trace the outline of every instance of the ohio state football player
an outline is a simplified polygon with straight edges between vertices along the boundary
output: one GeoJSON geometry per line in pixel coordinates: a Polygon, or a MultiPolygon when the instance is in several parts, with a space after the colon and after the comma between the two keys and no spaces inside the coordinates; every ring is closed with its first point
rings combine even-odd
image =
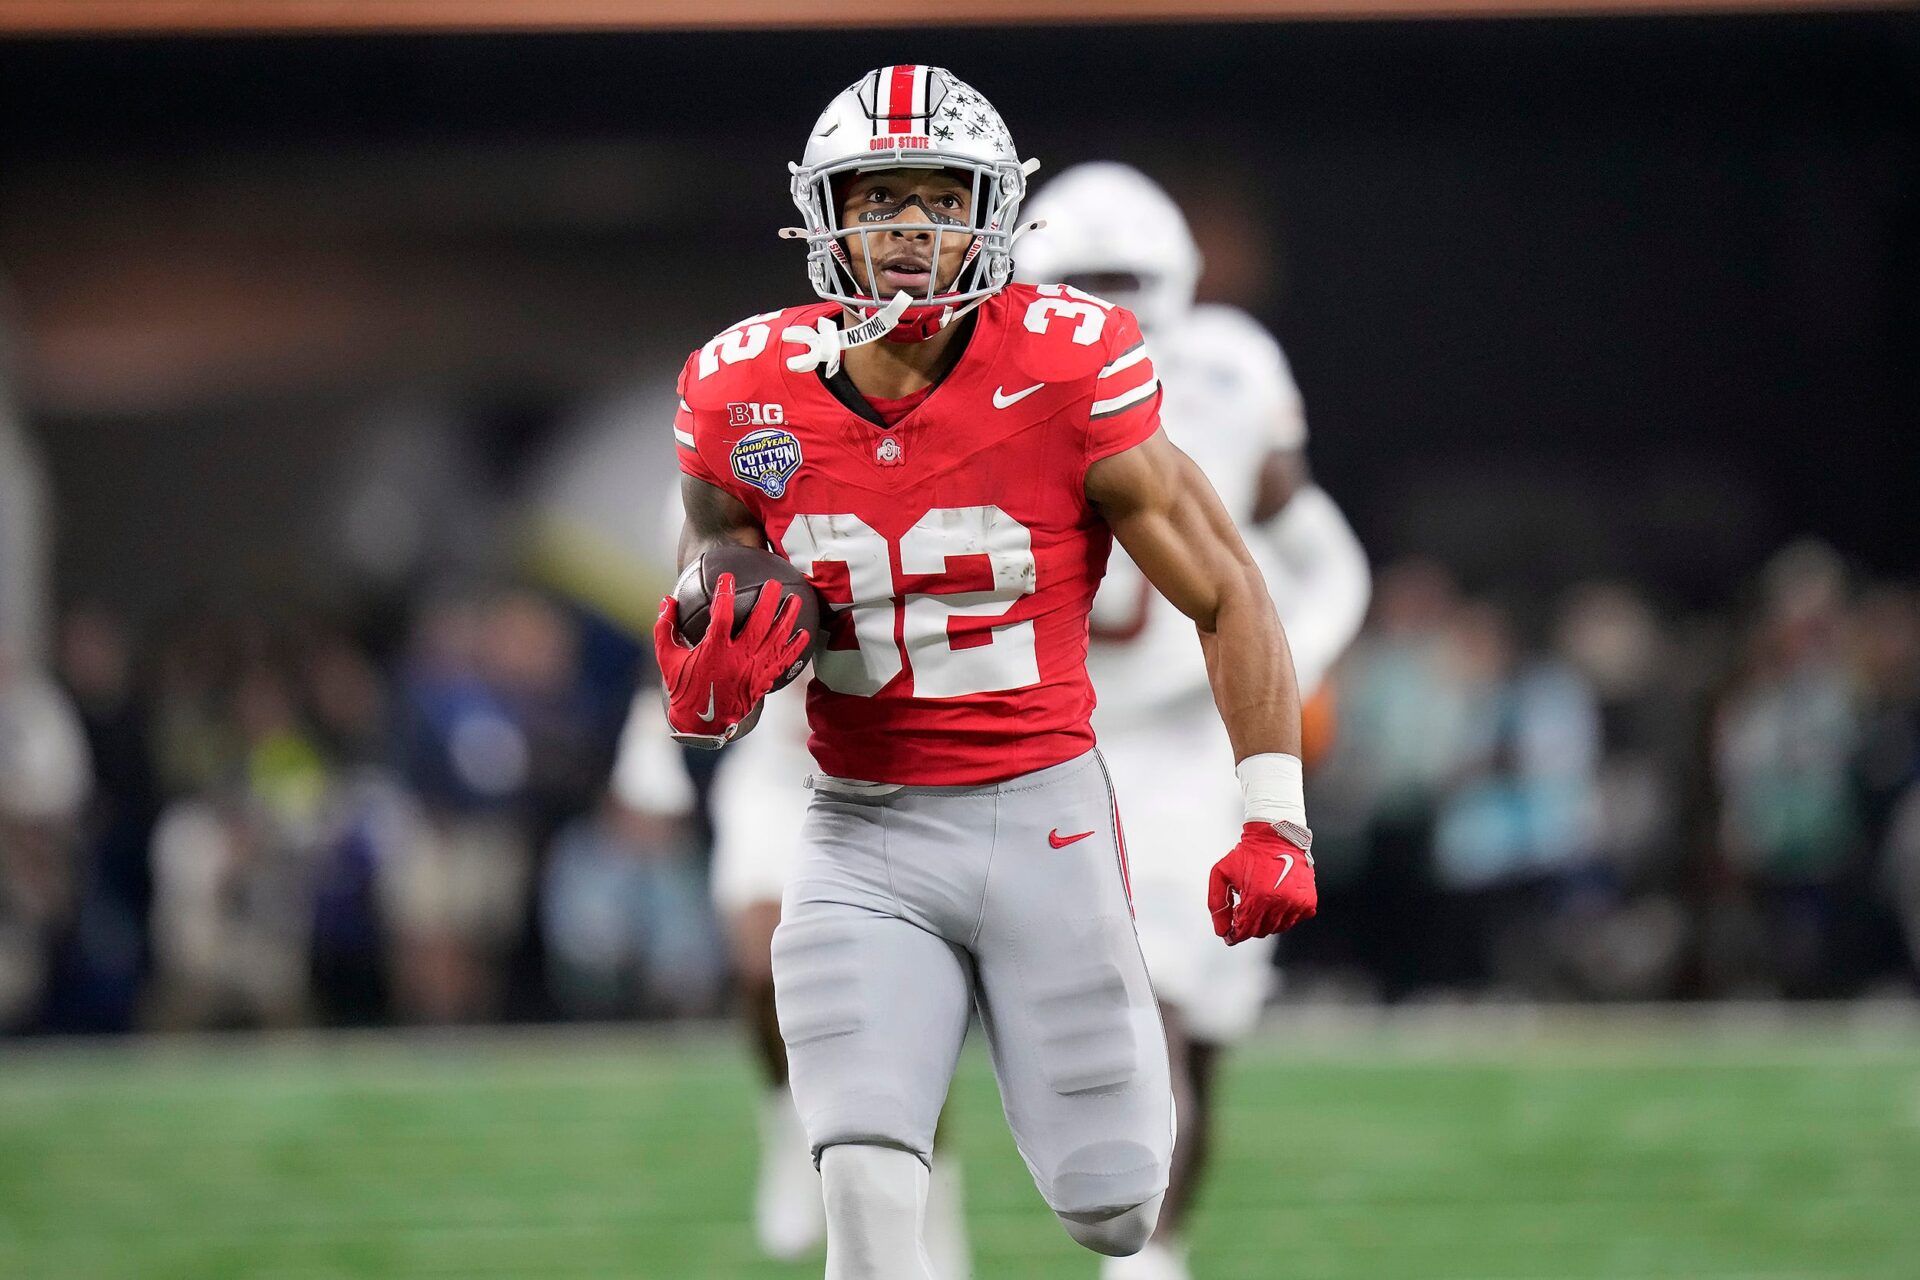
{"type": "MultiPolygon", "coordinates": [[[[1164,390],[1164,429],[1197,462],[1244,531],[1280,608],[1302,696],[1308,698],[1361,626],[1371,589],[1366,555],[1338,507],[1308,476],[1303,402],[1279,345],[1251,316],[1230,307],[1193,302],[1201,266],[1199,249],[1177,204],[1144,174],[1117,163],[1095,162],[1064,171],[1035,195],[1030,209],[1046,226],[1021,245],[1019,278],[1041,283],[1070,283],[1130,306],[1152,342],[1164,390]]],[[[1169,1186],[1153,1241],[1134,1256],[1103,1259],[1100,1280],[1190,1280],[1180,1231],[1207,1158],[1214,1076],[1224,1049],[1253,1031],[1273,980],[1273,938],[1222,949],[1191,885],[1238,827],[1241,801],[1231,777],[1232,748],[1209,699],[1208,673],[1184,619],[1118,551],[1094,600],[1089,671],[1100,703],[1093,718],[1101,749],[1126,804],[1138,931],[1165,1026],[1180,1119],[1169,1186]]]]}
{"type": "MultiPolygon", "coordinates": [[[[830,643],[816,654],[807,696],[815,774],[800,866],[787,887],[773,944],[776,997],[794,1097],[823,1178],[830,1278],[931,1277],[920,1235],[932,1134],[973,1006],[979,1009],[1010,1125],[1042,1195],[1074,1240],[1110,1256],[1137,1252],[1151,1235],[1165,1188],[1174,1127],[1165,1043],[1133,928],[1118,809],[1089,725],[1088,610],[1115,536],[1148,579],[1194,621],[1245,793],[1245,827],[1207,887],[1218,932],[1231,944],[1283,930],[1315,910],[1299,765],[1299,702],[1286,643],[1259,571],[1202,472],[1158,430],[1159,380],[1131,313],[1069,287],[1008,284],[1027,176],[1001,118],[978,93],[941,68],[901,65],[870,72],[835,98],[815,124],[791,181],[818,303],[750,317],[715,337],[686,361],[675,425],[686,515],[682,562],[721,541],[772,546],[804,570],[834,608],[830,643]]],[[[688,648],[665,601],[655,642],[675,679],[667,717],[676,735],[716,743],[733,737],[793,645],[781,621],[731,637],[718,592],[706,638],[688,648]]]]}

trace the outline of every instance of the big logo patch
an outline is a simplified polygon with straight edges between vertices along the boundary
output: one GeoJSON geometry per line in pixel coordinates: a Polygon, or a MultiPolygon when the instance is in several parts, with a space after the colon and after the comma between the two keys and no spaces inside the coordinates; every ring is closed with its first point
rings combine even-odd
{"type": "Polygon", "coordinates": [[[751,432],[736,442],[731,451],[731,466],[736,477],[760,490],[773,499],[781,499],[791,478],[798,470],[802,461],[801,446],[796,437],[784,429],[769,428],[751,432]]]}

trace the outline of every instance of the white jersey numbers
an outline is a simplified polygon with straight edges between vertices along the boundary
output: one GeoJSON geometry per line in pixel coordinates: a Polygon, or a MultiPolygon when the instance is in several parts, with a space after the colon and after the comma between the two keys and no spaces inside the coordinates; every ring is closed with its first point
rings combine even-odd
{"type": "Polygon", "coordinates": [[[1005,614],[1017,598],[1035,591],[1036,569],[1029,530],[994,505],[929,510],[903,537],[900,544],[901,569],[906,574],[947,574],[949,557],[986,555],[991,575],[991,589],[938,594],[920,593],[905,597],[903,635],[913,672],[916,697],[943,698],[1031,686],[1039,681],[1033,622],[1029,620],[992,632],[991,643],[955,650],[949,642],[948,619],[966,616],[990,617],[1005,614]]]}
{"type": "Polygon", "coordinates": [[[754,358],[764,351],[770,338],[771,326],[767,323],[782,314],[776,311],[749,317],[713,338],[700,349],[698,376],[703,379],[717,372],[722,363],[731,364],[754,358]]]}
{"type": "Polygon", "coordinates": [[[1027,687],[1040,682],[1032,620],[993,630],[987,643],[956,649],[950,641],[949,620],[958,617],[994,617],[1006,613],[1017,599],[1036,590],[1036,565],[1029,530],[995,505],[931,509],[902,536],[896,548],[901,575],[948,575],[952,557],[985,556],[992,586],[984,590],[933,590],[894,595],[893,552],[887,540],[854,515],[798,515],[782,536],[782,549],[794,565],[814,577],[817,565],[834,561],[846,566],[851,603],[834,607],[851,613],[857,648],[817,652],[814,674],[835,692],[873,697],[904,669],[910,669],[914,697],[947,698],[1027,687]]]}
{"type": "Polygon", "coordinates": [[[894,639],[893,577],[887,541],[856,515],[798,515],[780,540],[786,557],[805,574],[816,577],[816,565],[833,561],[845,566],[852,605],[835,604],[835,609],[850,609],[858,648],[850,650],[818,649],[814,659],[815,675],[836,692],[872,697],[901,672],[904,663],[894,639]]]}
{"type": "Polygon", "coordinates": [[[1092,345],[1100,338],[1111,304],[1068,285],[1042,285],[1037,291],[1041,295],[1030,304],[1024,318],[1024,328],[1036,334],[1046,332],[1055,319],[1063,317],[1077,321],[1070,338],[1077,345],[1092,345]]]}

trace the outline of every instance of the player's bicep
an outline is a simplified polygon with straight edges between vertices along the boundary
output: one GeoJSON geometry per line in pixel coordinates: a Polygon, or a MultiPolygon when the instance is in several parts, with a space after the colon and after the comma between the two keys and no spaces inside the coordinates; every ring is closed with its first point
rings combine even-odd
{"type": "Polygon", "coordinates": [[[1260,573],[1225,508],[1201,469],[1159,431],[1140,445],[1096,462],[1087,472],[1087,495],[1107,520],[1117,540],[1156,589],[1203,629],[1213,629],[1223,600],[1250,588],[1265,596],[1260,573]]]}
{"type": "Polygon", "coordinates": [[[758,548],[766,546],[764,532],[750,509],[738,498],[715,485],[684,474],[681,480],[682,503],[685,514],[679,545],[678,563],[683,567],[714,545],[728,542],[758,548]]]}

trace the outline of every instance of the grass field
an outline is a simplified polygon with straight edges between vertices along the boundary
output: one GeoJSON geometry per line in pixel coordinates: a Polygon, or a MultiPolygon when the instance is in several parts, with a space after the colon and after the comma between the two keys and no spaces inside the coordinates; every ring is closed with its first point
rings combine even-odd
{"type": "MultiPolygon", "coordinates": [[[[1411,1025],[1309,1024],[1247,1048],[1227,1079],[1220,1162],[1192,1234],[1200,1280],[1566,1280],[1603,1277],[1777,1280],[1920,1278],[1920,1034],[1909,1024],[1863,1031],[1836,1019],[1772,1025],[1586,1016],[1411,1025]]],[[[0,1045],[0,1277],[16,1280],[428,1277],[638,1278],[819,1276],[819,1267],[772,1266],[754,1257],[744,1216],[751,1173],[750,1071],[724,1035],[559,1034],[464,1038],[355,1038],[72,1049],[0,1045]]],[[[985,1062],[970,1048],[951,1119],[965,1168],[978,1277],[1092,1277],[1094,1268],[1045,1213],[1007,1137],[985,1062]]]]}

